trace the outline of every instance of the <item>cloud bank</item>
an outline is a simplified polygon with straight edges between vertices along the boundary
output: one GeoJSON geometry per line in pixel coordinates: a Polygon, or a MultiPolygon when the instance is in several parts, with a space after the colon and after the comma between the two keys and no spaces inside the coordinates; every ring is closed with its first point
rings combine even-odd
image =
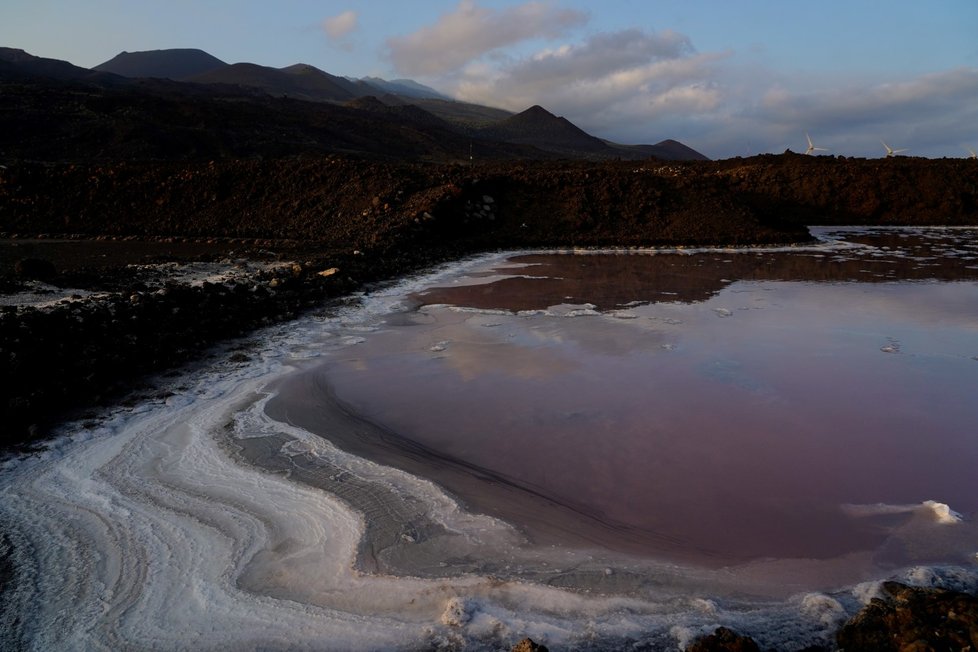
{"type": "Polygon", "coordinates": [[[473,65],[461,70],[454,89],[459,99],[479,103],[496,103],[515,112],[536,103],[555,109],[573,121],[586,124],[593,129],[608,129],[623,120],[650,120],[670,112],[697,113],[713,110],[719,100],[718,90],[712,82],[711,65],[725,55],[696,53],[688,37],[672,31],[656,33],[630,29],[617,32],[594,35],[580,44],[560,46],[502,66],[473,65]]]}
{"type": "Polygon", "coordinates": [[[497,11],[481,7],[473,0],[462,0],[454,11],[441,16],[434,25],[426,27],[406,36],[388,38],[387,45],[389,58],[398,72],[409,75],[428,76],[448,73],[487,53],[524,41],[536,38],[556,38],[570,28],[584,23],[588,17],[580,12],[557,8],[550,2],[532,1],[497,11]]]}
{"type": "MultiPolygon", "coordinates": [[[[736,132],[756,134],[768,142],[756,141],[762,151],[804,150],[804,130],[818,135],[819,145],[829,147],[829,154],[879,156],[885,153],[880,141],[884,140],[894,148],[909,148],[908,155],[957,157],[967,154],[967,147],[978,145],[978,68],[962,68],[925,74],[901,81],[871,84],[853,81],[817,91],[806,91],[777,85],[765,87],[762,82],[755,86],[755,100],[751,101],[745,88],[730,97],[730,102],[738,108],[728,117],[736,132]]],[[[735,149],[734,137],[716,128],[714,138],[720,148],[735,149]]]]}
{"type": "Polygon", "coordinates": [[[387,54],[398,73],[422,78],[461,100],[519,111],[538,103],[595,135],[625,143],[655,142],[669,137],[678,139],[714,158],[791,150],[804,152],[806,131],[832,155],[879,156],[885,153],[879,140],[921,156],[966,156],[968,148],[978,149],[978,69],[966,67],[881,83],[869,83],[852,72],[831,80],[814,80],[800,73],[789,78],[754,61],[747,52],[698,52],[689,36],[675,31],[632,28],[602,33],[580,34],[589,16],[548,2],[527,2],[498,10],[481,7],[475,0],[462,0],[453,11],[414,33],[387,39],[387,54]],[[539,45],[535,51],[526,51],[525,45],[539,45]]]}

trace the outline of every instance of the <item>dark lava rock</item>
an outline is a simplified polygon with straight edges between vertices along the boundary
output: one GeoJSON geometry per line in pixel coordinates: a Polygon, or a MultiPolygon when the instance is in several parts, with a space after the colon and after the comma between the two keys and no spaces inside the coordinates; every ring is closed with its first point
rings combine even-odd
{"type": "Polygon", "coordinates": [[[837,633],[837,644],[847,652],[870,651],[889,651],[978,650],[978,597],[964,593],[934,588],[909,587],[896,582],[888,582],[883,585],[883,597],[875,598],[837,633]]]}
{"type": "Polygon", "coordinates": [[[29,280],[48,281],[54,278],[57,273],[53,264],[49,261],[43,259],[33,258],[24,258],[17,261],[14,266],[14,272],[17,278],[24,280],[29,280]]]}
{"type": "Polygon", "coordinates": [[[686,652],[759,652],[759,647],[753,639],[747,636],[741,635],[725,627],[718,627],[713,634],[698,639],[686,648],[686,652]]]}

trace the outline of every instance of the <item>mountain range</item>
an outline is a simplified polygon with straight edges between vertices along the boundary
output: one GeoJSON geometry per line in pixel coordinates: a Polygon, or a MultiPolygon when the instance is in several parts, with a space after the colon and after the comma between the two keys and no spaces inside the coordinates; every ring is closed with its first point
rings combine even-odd
{"type": "Polygon", "coordinates": [[[199,49],[170,49],[138,52],[123,52],[92,69],[131,78],[156,78],[195,83],[240,85],[258,88],[272,95],[285,95],[313,101],[344,101],[367,95],[379,96],[392,94],[410,98],[450,99],[434,89],[410,80],[398,80],[390,81],[374,77],[354,79],[332,75],[313,66],[301,63],[278,69],[251,63],[229,64],[199,49]]]}
{"type": "Polygon", "coordinates": [[[0,135],[0,156],[57,155],[57,143],[44,142],[44,132],[58,134],[69,158],[94,142],[103,156],[169,158],[212,156],[284,155],[311,152],[337,152],[437,160],[462,160],[476,156],[492,158],[529,158],[706,160],[705,156],[675,140],[665,140],[653,145],[623,145],[599,139],[537,105],[515,115],[501,109],[457,101],[414,80],[355,79],[334,75],[304,63],[278,69],[251,63],[228,64],[200,49],[173,49],[122,53],[91,69],[9,48],[0,48],[0,82],[3,86],[0,111],[21,127],[0,135]],[[59,117],[57,107],[84,100],[87,112],[66,111],[59,117]],[[52,102],[51,93],[71,94],[75,96],[52,102]],[[186,124],[188,114],[201,114],[193,125],[186,124]],[[35,140],[17,144],[23,135],[33,135],[35,140]],[[120,105],[129,103],[128,111],[117,110],[120,105]],[[109,116],[107,104],[115,107],[109,116]]]}

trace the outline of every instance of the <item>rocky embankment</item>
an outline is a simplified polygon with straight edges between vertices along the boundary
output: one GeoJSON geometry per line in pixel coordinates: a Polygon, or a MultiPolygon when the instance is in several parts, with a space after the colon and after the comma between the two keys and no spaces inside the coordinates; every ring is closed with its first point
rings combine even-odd
{"type": "Polygon", "coordinates": [[[340,157],[228,160],[201,162],[60,163],[16,163],[0,169],[0,232],[129,236],[292,239],[340,250],[403,248],[406,242],[449,248],[552,245],[627,246],[658,244],[753,244],[798,240],[807,224],[973,224],[978,218],[978,164],[969,159],[850,159],[786,155],[708,162],[512,162],[459,165],[374,162],[340,157]]]}

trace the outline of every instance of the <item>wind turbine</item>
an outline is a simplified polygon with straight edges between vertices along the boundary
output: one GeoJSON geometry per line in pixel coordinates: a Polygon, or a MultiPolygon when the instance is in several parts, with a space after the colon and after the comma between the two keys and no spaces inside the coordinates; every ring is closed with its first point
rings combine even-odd
{"type": "Polygon", "coordinates": [[[886,143],[881,140],[882,144],[886,150],[886,157],[893,157],[902,152],[908,151],[906,148],[902,149],[893,149],[886,144],[886,143]]]}
{"type": "Polygon", "coordinates": [[[812,140],[806,132],[806,137],[808,144],[805,154],[810,155],[815,151],[826,151],[828,149],[814,146],[812,140]]]}

